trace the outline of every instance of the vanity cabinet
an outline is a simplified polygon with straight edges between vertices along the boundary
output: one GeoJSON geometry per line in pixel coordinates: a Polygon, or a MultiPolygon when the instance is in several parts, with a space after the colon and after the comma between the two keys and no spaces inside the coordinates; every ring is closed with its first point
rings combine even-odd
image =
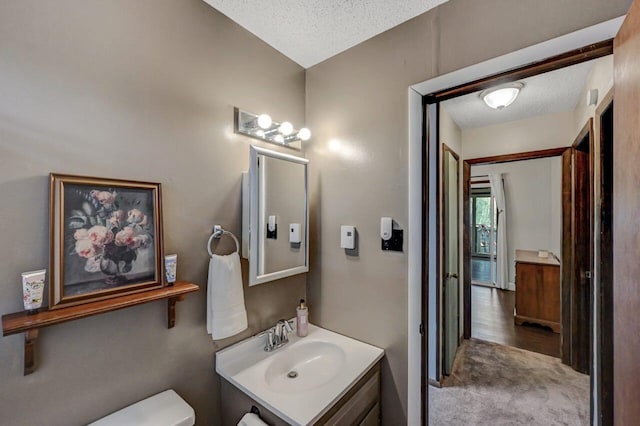
{"type": "MultiPolygon", "coordinates": [[[[376,426],[380,424],[380,362],[377,362],[360,380],[323,415],[312,425],[335,426],[376,426]]],[[[272,426],[286,426],[290,425],[262,406],[225,379],[221,378],[222,426],[236,426],[244,414],[250,411],[253,405],[259,409],[262,420],[272,426]]]]}
{"type": "Polygon", "coordinates": [[[520,325],[524,323],[534,323],[549,327],[556,333],[560,333],[561,326],[560,275],[560,261],[550,252],[548,258],[538,257],[537,251],[521,250],[516,250],[516,287],[515,324],[520,325]]]}

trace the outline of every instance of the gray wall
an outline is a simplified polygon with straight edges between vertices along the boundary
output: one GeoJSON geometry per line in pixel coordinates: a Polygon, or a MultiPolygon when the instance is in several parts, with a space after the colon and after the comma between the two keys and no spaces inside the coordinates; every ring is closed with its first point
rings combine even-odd
{"type": "Polygon", "coordinates": [[[385,348],[386,360],[383,369],[383,422],[390,425],[401,424],[406,418],[407,384],[407,253],[389,253],[380,251],[379,225],[381,216],[393,216],[408,235],[408,169],[408,112],[407,87],[415,83],[622,15],[630,4],[630,0],[525,0],[516,2],[509,0],[452,0],[434,10],[392,29],[307,70],[306,81],[307,124],[315,134],[307,154],[311,161],[312,218],[311,267],[308,286],[311,321],[325,327],[385,348]],[[339,247],[339,228],[341,224],[355,225],[359,232],[359,258],[349,257],[339,247]]]}
{"type": "MultiPolygon", "coordinates": [[[[179,253],[178,278],[205,285],[208,258],[205,245],[215,222],[241,236],[241,172],[248,169],[249,145],[258,141],[233,135],[233,106],[271,114],[276,121],[289,120],[299,127],[304,124],[304,70],[199,0],[62,0],[54,2],[25,0],[0,2],[0,233],[0,314],[22,310],[20,272],[47,267],[48,173],[54,172],[162,182],[166,253],[179,253]]],[[[305,295],[306,276],[302,276],[245,289],[250,330],[214,345],[205,329],[205,290],[177,304],[177,327],[166,329],[166,303],[157,302],[43,329],[37,347],[38,371],[27,377],[22,376],[23,335],[0,337],[0,425],[81,425],[166,388],[173,388],[195,408],[199,425],[220,424],[219,382],[214,372],[214,350],[272,325],[278,318],[294,316],[298,300],[305,295]]],[[[215,249],[221,254],[232,250],[233,240],[224,238],[215,249]]],[[[245,281],[248,272],[243,260],[245,281]]]]}

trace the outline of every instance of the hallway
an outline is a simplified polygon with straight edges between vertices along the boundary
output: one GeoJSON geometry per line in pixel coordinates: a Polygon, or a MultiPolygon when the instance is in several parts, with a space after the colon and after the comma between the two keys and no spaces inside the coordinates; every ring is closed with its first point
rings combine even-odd
{"type": "Polygon", "coordinates": [[[472,339],[463,342],[457,353],[452,375],[446,378],[442,388],[429,387],[429,426],[488,425],[549,425],[588,425],[590,413],[589,398],[589,376],[581,374],[564,365],[556,358],[502,345],[472,339]]]}

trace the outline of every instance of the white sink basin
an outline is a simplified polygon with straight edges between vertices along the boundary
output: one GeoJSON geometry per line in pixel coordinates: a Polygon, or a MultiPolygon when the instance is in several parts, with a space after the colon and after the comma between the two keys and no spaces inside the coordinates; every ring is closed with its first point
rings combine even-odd
{"type": "Polygon", "coordinates": [[[284,351],[279,355],[273,357],[265,372],[265,380],[269,387],[276,392],[291,393],[311,390],[322,386],[332,381],[339,373],[343,369],[346,357],[345,351],[335,344],[324,341],[312,341],[308,342],[301,342],[289,351],[284,351]]]}
{"type": "Polygon", "coordinates": [[[301,338],[292,333],[288,344],[271,352],[263,351],[265,337],[252,337],[216,353],[216,372],[253,399],[290,424],[297,425],[306,425],[313,424],[359,380],[385,354],[382,349],[309,324],[309,336],[301,338]]]}

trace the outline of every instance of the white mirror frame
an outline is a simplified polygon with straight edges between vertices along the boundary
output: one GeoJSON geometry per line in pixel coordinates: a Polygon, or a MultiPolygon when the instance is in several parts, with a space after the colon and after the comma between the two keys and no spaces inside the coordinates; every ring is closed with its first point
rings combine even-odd
{"type": "Polygon", "coordinates": [[[250,189],[250,216],[249,239],[249,285],[252,286],[294,275],[309,272],[309,206],[308,183],[308,159],[307,159],[258,147],[251,145],[250,150],[249,185],[250,189]],[[259,251],[261,232],[253,232],[260,229],[259,219],[264,216],[264,203],[260,205],[261,188],[259,188],[260,178],[259,173],[263,173],[263,169],[259,169],[259,156],[266,156],[277,159],[296,163],[304,165],[305,193],[305,218],[304,247],[305,255],[304,265],[265,274],[259,276],[259,265],[264,261],[264,251],[259,251]]]}

